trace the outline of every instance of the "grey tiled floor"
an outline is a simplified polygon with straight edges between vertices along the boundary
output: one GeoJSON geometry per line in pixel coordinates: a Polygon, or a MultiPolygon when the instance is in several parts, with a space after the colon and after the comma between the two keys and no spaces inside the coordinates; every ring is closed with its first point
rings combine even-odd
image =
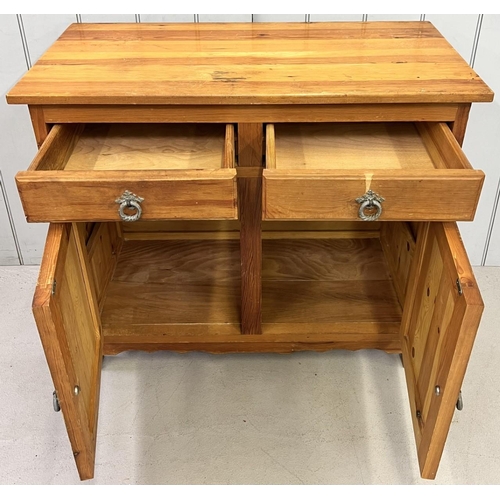
{"type": "MultiPolygon", "coordinates": [[[[290,355],[226,355],[155,353],[127,353],[104,359],[95,478],[91,483],[157,483],[181,484],[218,483],[254,484],[347,483],[430,483],[419,478],[403,372],[398,356],[377,352],[333,352],[323,353],[297,353],[290,355]]],[[[61,414],[52,411],[52,385],[30,309],[38,267],[0,267],[0,483],[79,483],[61,414]]],[[[475,268],[486,308],[463,388],[465,409],[456,413],[435,484],[500,483],[500,342],[497,330],[500,323],[500,268],[475,268]]]]}

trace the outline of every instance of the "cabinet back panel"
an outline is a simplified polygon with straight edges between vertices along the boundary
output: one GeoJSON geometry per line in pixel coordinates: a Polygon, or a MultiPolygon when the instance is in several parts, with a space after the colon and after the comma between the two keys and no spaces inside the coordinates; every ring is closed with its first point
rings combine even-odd
{"type": "Polygon", "coordinates": [[[368,348],[398,350],[401,309],[380,242],[378,238],[305,238],[299,239],[263,239],[263,316],[262,335],[240,335],[240,265],[239,242],[233,239],[125,240],[113,278],[108,287],[102,315],[105,353],[113,354],[128,349],[206,350],[210,352],[238,352],[250,350],[250,342],[258,351],[281,352],[306,349],[321,350],[337,348],[355,349],[368,348]],[[124,296],[133,298],[132,302],[124,306],[124,296]]]}

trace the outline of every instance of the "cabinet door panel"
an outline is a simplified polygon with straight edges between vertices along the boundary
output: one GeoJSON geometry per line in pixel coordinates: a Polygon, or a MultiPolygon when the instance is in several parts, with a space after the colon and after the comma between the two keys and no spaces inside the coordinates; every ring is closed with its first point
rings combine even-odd
{"type": "Polygon", "coordinates": [[[422,477],[431,479],[435,477],[453,415],[483,309],[483,302],[458,230],[456,223],[421,223],[418,231],[416,251],[410,278],[410,289],[406,298],[401,328],[403,357],[420,468],[422,477]]]}
{"type": "Polygon", "coordinates": [[[102,342],[94,292],[89,279],[82,230],[84,225],[70,224],[50,224],[45,249],[33,303],[33,312],[64,418],[72,449],[81,479],[93,478],[95,455],[95,445],[102,352],[102,342]]]}

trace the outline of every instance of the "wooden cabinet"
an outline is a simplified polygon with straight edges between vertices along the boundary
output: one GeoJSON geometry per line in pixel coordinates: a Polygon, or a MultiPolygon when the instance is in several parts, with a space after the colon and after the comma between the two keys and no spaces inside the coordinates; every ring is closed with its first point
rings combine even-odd
{"type": "Polygon", "coordinates": [[[40,151],[30,166],[16,177],[27,220],[51,222],[33,305],[33,310],[81,479],[93,477],[102,356],[132,349],[223,352],[279,352],[368,348],[402,353],[421,474],[434,479],[484,305],[455,222],[473,219],[485,175],[473,169],[461,149],[471,102],[492,101],[493,93],[428,22],[379,23],[113,25],[73,24],[8,94],[10,104],[28,104],[40,151]]]}

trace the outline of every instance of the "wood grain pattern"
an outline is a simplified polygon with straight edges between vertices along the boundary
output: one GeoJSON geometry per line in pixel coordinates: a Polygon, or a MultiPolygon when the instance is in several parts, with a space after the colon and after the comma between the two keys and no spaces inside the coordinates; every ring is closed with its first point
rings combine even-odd
{"type": "Polygon", "coordinates": [[[444,123],[353,123],[331,124],[279,124],[276,128],[273,124],[267,126],[267,138],[271,146],[267,153],[276,168],[284,170],[301,169],[362,169],[368,171],[382,169],[392,170],[401,169],[425,170],[430,169],[472,169],[470,163],[454,137],[449,127],[444,123]]]}
{"type": "Polygon", "coordinates": [[[269,128],[268,135],[275,133],[275,169],[266,169],[264,173],[264,219],[323,219],[358,220],[358,203],[354,200],[370,189],[385,198],[381,220],[473,220],[484,178],[483,171],[474,171],[447,125],[442,123],[389,124],[280,124],[269,128]]]}
{"type": "MultiPolygon", "coordinates": [[[[132,223],[120,223],[126,238],[131,234],[135,232],[154,234],[160,232],[184,232],[188,233],[205,232],[226,232],[239,231],[241,223],[237,220],[183,220],[141,221],[142,220],[132,223]]],[[[342,231],[359,232],[368,231],[375,232],[380,231],[381,226],[381,222],[372,222],[368,223],[359,221],[276,221],[262,221],[261,227],[263,232],[295,232],[308,231],[329,232],[342,231]]]]}
{"type": "Polygon", "coordinates": [[[229,167],[234,166],[234,154],[225,152],[227,145],[225,133],[231,133],[232,127],[216,126],[149,126],[87,126],[68,124],[54,126],[28,170],[17,174],[16,181],[27,219],[31,222],[102,221],[120,221],[116,201],[126,189],[144,198],[142,218],[146,220],[165,219],[231,219],[236,218],[236,169],[221,167],[227,161],[229,167]],[[205,154],[211,159],[207,162],[204,158],[205,154]]]}
{"type": "Polygon", "coordinates": [[[124,328],[120,329],[104,328],[104,355],[114,355],[129,350],[155,351],[164,350],[179,352],[202,351],[216,354],[227,353],[251,353],[260,352],[289,353],[299,351],[325,351],[335,349],[357,350],[362,349],[379,349],[389,352],[399,352],[398,323],[350,323],[319,324],[301,325],[301,331],[298,335],[282,327],[281,335],[273,324],[276,333],[271,334],[265,324],[263,326],[267,340],[264,336],[232,334],[232,329],[217,325],[213,328],[205,325],[201,328],[193,329],[192,335],[184,334],[179,338],[172,337],[172,332],[164,325],[152,325],[140,330],[124,328]]]}
{"type": "Polygon", "coordinates": [[[378,281],[391,280],[378,238],[346,239],[300,239],[292,238],[277,240],[271,239],[263,241],[263,265],[262,278],[264,282],[279,281],[309,281],[314,282],[325,281],[329,282],[336,281],[361,281],[365,283],[373,280],[378,281]]]}
{"type": "MultiPolygon", "coordinates": [[[[452,312],[448,314],[451,318],[440,356],[435,360],[437,364],[436,377],[433,382],[441,387],[445,386],[442,400],[436,402],[434,397],[426,416],[427,421],[418,455],[423,477],[434,477],[440,460],[444,443],[450,426],[454,411],[454,405],[461,387],[483,311],[484,305],[471,267],[456,224],[443,224],[443,233],[437,235],[443,252],[446,256],[445,261],[449,273],[457,272],[463,293],[459,297],[452,312]]],[[[456,296],[456,282],[452,282],[451,289],[456,296]]]]}
{"type": "Polygon", "coordinates": [[[287,282],[285,288],[282,282],[269,281],[264,284],[264,303],[263,322],[285,324],[288,331],[295,331],[300,330],[300,323],[323,323],[371,321],[380,322],[394,322],[399,323],[401,319],[401,310],[394,289],[390,280],[372,281],[368,284],[363,280],[352,280],[348,281],[295,281],[287,282]]]}
{"type": "Polygon", "coordinates": [[[72,25],[8,95],[9,103],[27,103],[40,151],[29,170],[16,178],[29,221],[86,221],[51,226],[34,302],[34,312],[82,480],[93,475],[102,352],[113,355],[126,349],[225,352],[285,352],[311,350],[376,348],[392,352],[402,348],[421,473],[427,479],[435,476],[483,306],[455,224],[384,222],[407,220],[472,220],[485,176],[472,170],[461,149],[471,102],[493,100],[493,93],[429,23],[327,23],[307,24],[139,25],[72,25]],[[386,198],[382,224],[358,223],[355,198],[371,188],[386,198]],[[101,221],[118,221],[116,199],[126,188],[144,197],[144,222],[135,225],[101,221]],[[266,171],[262,179],[263,143],[266,147],[266,171]],[[239,221],[236,210],[236,175],[239,201],[239,221]],[[457,276],[464,292],[456,290],[457,276]],[[233,123],[239,123],[236,139],[233,123]],[[263,142],[263,123],[268,124],[263,142]]]}
{"type": "Polygon", "coordinates": [[[98,325],[96,321],[97,313],[90,289],[89,277],[82,266],[81,256],[78,249],[80,237],[70,225],[53,225],[49,229],[38,282],[33,302],[33,311],[49,367],[63,413],[74,456],[81,479],[89,479],[93,477],[100,374],[100,364],[102,356],[102,341],[98,325]],[[75,386],[79,386],[79,393],[75,395],[75,386]]]}
{"type": "Polygon", "coordinates": [[[471,107],[471,104],[464,104],[459,106],[456,117],[451,126],[451,129],[459,145],[462,146],[464,141],[467,124],[471,107]]]}
{"type": "Polygon", "coordinates": [[[462,102],[491,101],[494,94],[429,22],[390,23],[368,23],[268,23],[219,24],[216,28],[202,24],[120,24],[114,25],[72,24],[8,94],[8,103],[37,104],[270,104],[278,103],[311,104],[346,103],[462,102]]]}
{"type": "Polygon", "coordinates": [[[240,259],[239,242],[235,240],[180,240],[150,241],[126,241],[120,254],[119,261],[113,276],[113,282],[136,283],[162,283],[181,286],[185,284],[202,283],[207,284],[240,283],[240,259]]]}
{"type": "MultiPolygon", "coordinates": [[[[102,361],[103,357],[103,344],[102,327],[100,319],[99,308],[96,292],[96,285],[93,279],[85,240],[86,238],[86,227],[85,223],[72,223],[72,234],[76,250],[77,261],[83,283],[82,289],[89,304],[75,304],[77,321],[81,321],[82,312],[78,309],[81,307],[89,307],[92,324],[94,328],[94,337],[95,343],[92,351],[83,352],[81,346],[78,346],[75,353],[75,358],[79,357],[84,352],[87,358],[83,363],[83,369],[92,371],[90,381],[88,411],[90,422],[90,429],[93,437],[92,446],[95,451],[96,446],[101,376],[102,361]]],[[[74,330],[79,343],[83,343],[81,332],[74,330]]],[[[70,300],[74,301],[79,299],[73,295],[70,300]]],[[[83,389],[80,386],[80,395],[83,389]]]]}
{"type": "Polygon", "coordinates": [[[422,137],[427,146],[429,140],[433,142],[441,157],[444,167],[440,168],[457,169],[472,169],[472,167],[449,127],[443,123],[418,123],[414,125],[420,133],[426,129],[426,135],[422,137]]]}
{"type": "Polygon", "coordinates": [[[47,137],[49,133],[50,129],[46,122],[44,111],[43,107],[39,106],[29,106],[29,111],[32,124],[38,148],[40,148],[47,137]]]}
{"type": "MultiPolygon", "coordinates": [[[[276,158],[274,159],[277,169],[361,169],[370,171],[380,169],[431,169],[435,168],[422,140],[412,123],[343,123],[341,124],[280,124],[275,127],[276,158]]],[[[272,135],[273,126],[269,127],[268,135],[272,135]]]]}
{"type": "MultiPolygon", "coordinates": [[[[194,240],[217,239],[224,240],[240,238],[240,221],[196,221],[188,220],[174,221],[164,221],[125,223],[123,224],[125,240],[142,240],[147,241],[156,240],[194,240]]],[[[380,232],[380,223],[321,221],[263,221],[261,236],[263,240],[272,239],[354,239],[379,238],[380,232]]]]}
{"type": "MultiPolygon", "coordinates": [[[[415,123],[414,125],[419,134],[421,139],[425,146],[427,153],[433,164],[434,168],[439,169],[447,169],[448,165],[442,155],[440,149],[431,135],[432,131],[431,127],[427,126],[427,123],[415,123]]],[[[443,125],[447,127],[449,126],[443,125]]]]}
{"type": "MultiPolygon", "coordinates": [[[[239,245],[236,240],[214,241],[197,240],[137,241],[126,241],[120,255],[120,259],[113,276],[113,281],[140,283],[222,283],[240,280],[239,245]]],[[[390,279],[378,239],[305,239],[298,241],[294,239],[268,240],[263,241],[263,257],[262,280],[267,281],[314,281],[385,280],[390,279]]],[[[102,230],[98,229],[90,248],[94,248],[96,245],[109,247],[108,242],[102,236],[102,230]]],[[[94,253],[89,252],[91,259],[94,253]]]]}
{"type": "Polygon", "coordinates": [[[401,306],[404,307],[408,287],[410,270],[414,255],[415,249],[415,240],[408,224],[404,222],[395,222],[391,223],[382,223],[380,233],[380,240],[388,268],[401,306]]]}
{"type": "Polygon", "coordinates": [[[221,231],[226,232],[239,232],[240,224],[239,220],[174,220],[146,221],[138,220],[140,221],[129,223],[125,222],[119,223],[123,231],[125,240],[134,232],[154,234],[164,232],[184,232],[188,233],[205,232],[217,232],[221,231]]]}
{"type": "Polygon", "coordinates": [[[72,153],[74,146],[82,132],[84,126],[76,124],[70,125],[55,125],[41,145],[38,153],[30,165],[28,170],[32,172],[49,171],[59,171],[64,170],[67,163],[72,153]]]}
{"type": "Polygon", "coordinates": [[[118,282],[112,279],[107,292],[102,317],[103,324],[117,328],[121,326],[133,326],[142,330],[151,324],[165,324],[170,325],[170,329],[182,333],[183,325],[188,328],[192,325],[221,325],[228,324],[233,325],[234,332],[240,332],[240,281],[231,283],[203,282],[194,284],[180,283],[175,284],[150,282],[143,283],[125,282],[118,282]],[[124,307],[124,297],[134,298],[130,302],[126,301],[126,307],[124,307]]]}
{"type": "Polygon", "coordinates": [[[264,170],[264,219],[331,220],[359,220],[358,215],[359,204],[354,200],[370,189],[384,197],[383,211],[379,221],[444,220],[473,220],[485,175],[481,171],[453,170],[427,170],[423,171],[385,170],[366,172],[355,170],[311,170],[281,171],[277,170],[264,170]]]}
{"type": "Polygon", "coordinates": [[[237,167],[236,170],[237,176],[239,179],[248,178],[261,178],[262,176],[262,167],[258,166],[251,167],[247,166],[248,167],[237,167]]]}
{"type": "MultiPolygon", "coordinates": [[[[274,352],[307,349],[347,348],[351,349],[368,348],[399,349],[395,339],[401,317],[401,309],[391,282],[378,239],[358,239],[354,240],[269,240],[263,242],[263,334],[259,336],[243,336],[257,349],[274,352]]],[[[203,240],[199,241],[125,241],[112,281],[109,286],[102,316],[106,352],[118,352],[132,347],[149,350],[166,348],[176,350],[202,349],[212,352],[241,352],[250,350],[240,335],[240,269],[238,241],[203,240]],[[123,296],[134,296],[134,306],[124,308],[123,296]]]]}
{"type": "Polygon", "coordinates": [[[100,311],[102,309],[106,290],[110,280],[114,272],[119,253],[122,245],[122,239],[119,234],[117,224],[111,223],[97,223],[94,227],[91,235],[86,245],[87,255],[88,253],[89,268],[93,283],[95,287],[97,303],[100,311]]]}
{"type": "Polygon", "coordinates": [[[16,181],[28,222],[79,221],[121,221],[116,201],[126,189],[144,198],[142,220],[169,219],[236,219],[236,197],[235,174],[231,169],[221,169],[213,171],[147,171],[121,171],[67,172],[48,171],[40,172],[21,172],[17,174],[16,181]],[[42,195],[45,202],[40,202],[42,195]]]}
{"type": "Polygon", "coordinates": [[[222,168],[236,168],[236,161],[235,138],[234,125],[230,124],[226,124],[225,129],[225,135],[224,152],[222,168]]]}
{"type": "MultiPolygon", "coordinates": [[[[379,231],[299,231],[295,232],[291,231],[268,231],[262,232],[262,240],[304,239],[352,239],[379,238],[379,231]]],[[[167,232],[143,233],[139,232],[127,233],[127,240],[141,240],[146,241],[157,240],[239,240],[240,236],[239,232],[233,231],[223,232],[225,231],[207,231],[205,232],[167,232]]]]}
{"type": "Polygon", "coordinates": [[[443,346],[443,341],[447,336],[441,335],[441,331],[446,331],[450,324],[454,310],[454,291],[449,282],[449,277],[446,273],[442,273],[440,283],[435,285],[439,288],[435,296],[435,300],[431,323],[428,324],[428,332],[426,332],[426,343],[420,342],[419,349],[419,359],[416,359],[414,365],[414,371],[417,383],[418,396],[422,414],[422,419],[425,423],[429,414],[430,405],[435,394],[432,390],[428,390],[431,382],[436,380],[439,364],[435,362],[442,355],[441,350],[443,346]]]}
{"type": "MultiPolygon", "coordinates": [[[[66,171],[123,170],[213,170],[225,167],[225,154],[226,142],[224,125],[182,124],[115,124],[111,125],[86,125],[75,146],[64,168],[66,171]]],[[[234,168],[234,161],[228,160],[228,168],[234,168]]]]}
{"type": "Polygon", "coordinates": [[[95,282],[91,275],[89,256],[86,244],[86,223],[72,223],[72,231],[76,252],[77,260],[81,269],[81,272],[85,294],[88,298],[92,320],[98,332],[101,328],[95,282]]]}
{"type": "Polygon", "coordinates": [[[435,477],[455,408],[456,402],[484,306],[457,228],[456,223],[432,223],[421,227],[417,241],[416,256],[412,268],[411,293],[407,294],[401,328],[403,355],[419,461],[422,477],[431,479],[435,477]],[[457,280],[461,285],[462,293],[458,291],[457,280]]]}
{"type": "Polygon", "coordinates": [[[440,283],[443,270],[443,259],[436,239],[432,238],[429,245],[426,250],[426,255],[423,264],[422,271],[419,277],[420,287],[414,305],[415,310],[418,310],[418,315],[415,315],[410,323],[408,334],[409,344],[413,362],[415,376],[418,380],[421,365],[429,331],[430,324],[432,320],[435,305],[440,288],[440,283]]]}
{"type": "Polygon", "coordinates": [[[260,123],[238,123],[238,165],[241,167],[258,167],[262,166],[263,154],[263,125],[260,123]]]}
{"type": "Polygon", "coordinates": [[[275,128],[274,124],[268,124],[266,127],[266,163],[265,167],[268,169],[276,169],[276,155],[275,128]]]}
{"type": "Polygon", "coordinates": [[[386,122],[395,121],[402,122],[431,121],[452,122],[456,117],[459,106],[453,103],[417,104],[396,104],[300,105],[208,105],[204,104],[195,106],[185,105],[158,105],[152,106],[130,105],[93,105],[79,106],[63,105],[57,106],[51,105],[43,106],[46,123],[108,123],[112,122],[125,123],[235,123],[243,121],[247,123],[316,122],[386,122]]]}
{"type": "MultiPolygon", "coordinates": [[[[261,278],[262,266],[262,242],[261,231],[262,209],[262,177],[238,177],[238,202],[240,226],[241,286],[241,330],[243,334],[261,334],[262,310],[262,282],[261,278]]],[[[263,154],[263,124],[256,124],[238,123],[238,167],[243,168],[253,168],[262,166],[263,154]]]]}

